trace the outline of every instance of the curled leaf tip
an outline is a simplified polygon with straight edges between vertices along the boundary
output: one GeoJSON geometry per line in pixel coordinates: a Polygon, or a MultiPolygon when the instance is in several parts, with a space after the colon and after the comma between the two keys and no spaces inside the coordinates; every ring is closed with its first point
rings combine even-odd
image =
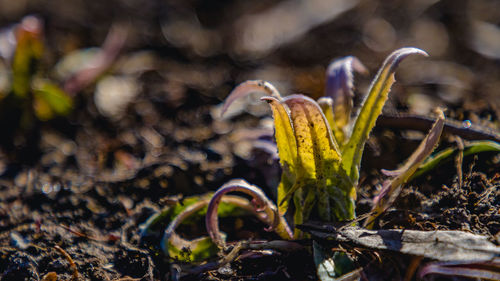
{"type": "Polygon", "coordinates": [[[413,54],[417,54],[422,55],[426,57],[429,56],[428,53],[421,49],[413,47],[404,47],[395,51],[389,55],[386,59],[382,68],[383,69],[390,65],[390,69],[389,72],[392,72],[399,64],[402,60],[408,56],[413,54]]]}
{"type": "MultiPolygon", "coordinates": [[[[218,250],[217,245],[208,237],[204,236],[191,240],[185,239],[175,232],[176,228],[194,217],[205,215],[207,206],[210,200],[208,194],[204,196],[197,196],[186,198],[182,204],[179,202],[173,206],[168,207],[148,220],[141,233],[141,238],[154,228],[160,223],[174,216],[165,230],[160,244],[161,248],[166,255],[172,258],[183,261],[202,261],[216,254],[218,250]]],[[[248,199],[237,196],[227,195],[221,198],[221,204],[224,206],[219,209],[218,215],[223,217],[237,215],[234,212],[242,211],[249,214],[254,212],[254,207],[248,199]]]]}
{"type": "Polygon", "coordinates": [[[278,90],[270,83],[266,81],[260,80],[249,80],[238,85],[228,96],[225,100],[221,112],[222,117],[231,104],[236,100],[240,98],[248,95],[254,92],[263,92],[268,94],[281,100],[281,96],[278,90]]]}
{"type": "Polygon", "coordinates": [[[391,87],[395,81],[394,74],[397,66],[404,58],[412,54],[418,54],[428,56],[426,52],[420,49],[412,47],[407,47],[396,50],[388,56],[379,70],[370,87],[368,94],[363,101],[362,106],[355,120],[354,126],[352,130],[352,134],[343,150],[343,155],[347,161],[342,162],[345,169],[353,181],[357,182],[359,178],[359,168],[364,147],[370,133],[378,117],[381,113],[388,96],[391,87]]]}

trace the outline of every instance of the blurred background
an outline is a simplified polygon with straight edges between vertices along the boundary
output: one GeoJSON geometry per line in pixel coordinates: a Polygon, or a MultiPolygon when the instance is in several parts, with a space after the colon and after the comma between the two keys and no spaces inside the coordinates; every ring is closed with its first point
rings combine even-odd
{"type": "MultiPolygon", "coordinates": [[[[410,59],[402,64],[396,75],[397,81],[385,111],[429,115],[435,106],[447,107],[449,117],[495,128],[500,111],[500,2],[493,0],[395,0],[383,1],[361,0],[228,0],[146,1],[22,0],[14,1],[0,0],[0,123],[4,131],[1,136],[0,173],[8,175],[23,165],[41,160],[42,165],[55,174],[67,173],[59,167],[71,167],[88,176],[107,169],[114,175],[166,159],[174,163],[173,149],[182,152],[181,162],[187,159],[225,159],[227,145],[217,143],[217,137],[232,131],[235,125],[218,118],[218,105],[238,83],[252,78],[271,81],[284,94],[303,93],[316,98],[323,95],[325,69],[332,60],[349,55],[357,56],[371,72],[368,76],[355,76],[356,100],[360,100],[384,58],[396,48],[413,45],[427,51],[431,57],[410,59]],[[203,147],[194,153],[192,147],[203,147]]],[[[254,98],[241,103],[230,116],[246,111],[257,116],[268,114],[267,108],[254,98]]],[[[241,127],[263,125],[252,119],[243,119],[241,127]]],[[[243,158],[248,157],[248,148],[233,148],[243,158]]],[[[247,138],[241,133],[233,138],[247,138]]]]}

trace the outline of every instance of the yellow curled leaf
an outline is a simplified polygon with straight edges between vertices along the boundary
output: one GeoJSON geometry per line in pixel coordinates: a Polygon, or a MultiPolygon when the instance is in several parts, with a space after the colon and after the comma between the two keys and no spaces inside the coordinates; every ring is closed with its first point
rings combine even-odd
{"type": "MultiPolygon", "coordinates": [[[[295,177],[297,158],[297,146],[289,114],[284,106],[276,97],[267,96],[260,99],[267,101],[272,109],[275,127],[275,136],[281,165],[283,170],[281,181],[278,187],[278,202],[281,202],[283,196],[290,190],[296,179],[295,177]]],[[[279,212],[282,216],[288,208],[288,203],[279,206],[279,212]]]]}
{"type": "Polygon", "coordinates": [[[287,111],[281,102],[277,98],[269,96],[260,98],[263,100],[267,101],[270,106],[272,110],[273,114],[275,129],[275,136],[277,144],[280,161],[281,165],[286,168],[286,172],[293,173],[295,169],[297,158],[297,145],[295,139],[290,117],[287,111]]]}
{"type": "Polygon", "coordinates": [[[384,105],[388,97],[388,94],[392,85],[395,81],[394,74],[397,66],[404,58],[412,54],[419,54],[427,56],[427,53],[417,48],[410,48],[402,48],[395,51],[387,57],[372,83],[369,91],[363,103],[354,125],[350,139],[344,147],[342,152],[343,158],[343,166],[346,171],[353,182],[357,182],[359,177],[359,168],[364,147],[370,132],[375,125],[376,120],[381,113],[384,105]]]}

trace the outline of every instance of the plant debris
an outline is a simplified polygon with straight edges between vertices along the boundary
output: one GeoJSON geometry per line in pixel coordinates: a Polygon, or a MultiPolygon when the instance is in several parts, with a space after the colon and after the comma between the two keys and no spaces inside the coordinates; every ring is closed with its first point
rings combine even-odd
{"type": "Polygon", "coordinates": [[[421,256],[431,259],[441,261],[460,261],[475,262],[492,261],[500,256],[500,247],[489,241],[487,236],[479,235],[461,231],[435,230],[437,231],[422,231],[398,229],[369,230],[351,226],[335,227],[332,225],[324,223],[314,223],[310,222],[298,227],[303,230],[310,233],[317,238],[330,240],[340,242],[348,242],[371,249],[394,251],[410,255],[421,256]]]}

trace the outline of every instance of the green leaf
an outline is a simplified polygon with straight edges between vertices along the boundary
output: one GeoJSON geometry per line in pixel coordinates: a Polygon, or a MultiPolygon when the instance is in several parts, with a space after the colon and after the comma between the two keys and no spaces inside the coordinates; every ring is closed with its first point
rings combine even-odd
{"type": "Polygon", "coordinates": [[[334,261],[331,257],[331,253],[317,242],[314,239],[313,244],[313,254],[315,265],[316,265],[318,278],[322,281],[331,281],[335,280],[338,276],[335,271],[335,265],[334,261]]]}
{"type": "Polygon", "coordinates": [[[372,83],[369,91],[363,103],[354,125],[351,136],[344,148],[342,152],[343,158],[343,164],[344,168],[353,182],[357,183],[359,176],[359,168],[365,144],[370,132],[375,125],[376,120],[381,113],[388,96],[391,86],[395,82],[394,73],[398,64],[407,56],[413,54],[419,54],[427,56],[425,52],[416,48],[402,48],[397,50],[388,56],[372,83]]]}
{"type": "MultiPolygon", "coordinates": [[[[293,213],[294,226],[302,224],[304,221],[304,199],[306,190],[299,188],[293,193],[292,198],[292,200],[295,208],[294,215],[293,213]]],[[[294,239],[298,239],[302,238],[302,232],[298,229],[295,226],[293,237],[294,239]]]]}
{"type": "Polygon", "coordinates": [[[168,245],[168,255],[169,257],[179,261],[190,262],[201,262],[206,260],[216,255],[219,250],[216,244],[212,241],[210,237],[206,236],[201,237],[193,240],[185,240],[181,238],[177,235],[174,235],[167,241],[168,245]]]}
{"type": "Polygon", "coordinates": [[[177,234],[175,233],[175,229],[181,224],[185,222],[187,218],[192,217],[200,212],[206,213],[208,202],[207,198],[204,200],[196,201],[183,209],[169,224],[164,233],[161,243],[161,247],[164,253],[168,256],[175,259],[188,262],[200,261],[202,260],[195,260],[196,257],[206,258],[216,254],[217,250],[215,245],[207,245],[207,242],[213,244],[213,242],[206,237],[202,237],[194,240],[187,240],[182,238],[177,234]],[[199,250],[204,252],[196,252],[199,250]]]}
{"type": "MultiPolygon", "coordinates": [[[[160,212],[152,216],[141,227],[141,239],[147,236],[161,231],[162,227],[168,224],[161,242],[161,248],[166,255],[177,260],[189,262],[197,262],[202,261],[217,254],[218,250],[217,246],[210,237],[202,237],[192,240],[184,239],[175,233],[175,229],[182,224],[190,224],[199,223],[207,212],[207,207],[212,197],[213,193],[208,193],[202,196],[195,196],[186,198],[174,205],[166,207],[160,212]]],[[[253,213],[254,207],[251,202],[244,198],[236,196],[226,195],[222,199],[216,214],[221,217],[249,215],[253,213]]]]}
{"type": "Polygon", "coordinates": [[[38,118],[43,121],[49,120],[57,116],[66,116],[72,111],[73,107],[73,100],[69,95],[56,85],[48,81],[44,80],[35,81],[33,86],[34,96],[34,105],[35,113],[38,118]]]}
{"type": "MultiPolygon", "coordinates": [[[[426,160],[410,178],[413,179],[425,174],[448,161],[452,160],[455,155],[460,151],[458,148],[447,148],[426,159],[426,160]]],[[[466,156],[475,154],[483,152],[500,152],[500,144],[496,142],[492,141],[473,141],[464,145],[463,155],[466,156]]]]}
{"type": "MultiPolygon", "coordinates": [[[[198,195],[185,198],[171,206],[167,206],[159,212],[150,217],[141,227],[141,237],[152,234],[152,233],[161,231],[161,228],[168,224],[189,207],[198,202],[205,202],[206,204],[196,212],[183,220],[182,223],[187,224],[198,223],[202,217],[206,214],[206,206],[213,194],[213,192],[202,195],[198,195]]],[[[227,201],[223,201],[220,205],[218,213],[221,217],[246,215],[250,214],[249,211],[235,204],[228,203],[227,201]]],[[[229,200],[236,196],[228,196],[229,200]]]]}

